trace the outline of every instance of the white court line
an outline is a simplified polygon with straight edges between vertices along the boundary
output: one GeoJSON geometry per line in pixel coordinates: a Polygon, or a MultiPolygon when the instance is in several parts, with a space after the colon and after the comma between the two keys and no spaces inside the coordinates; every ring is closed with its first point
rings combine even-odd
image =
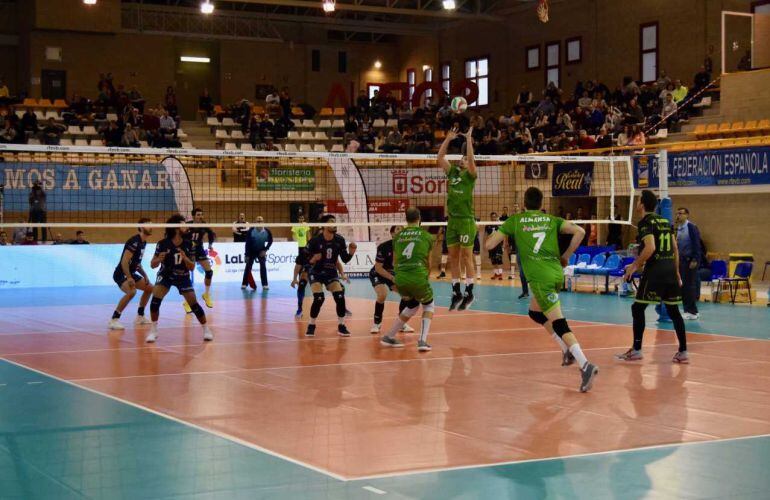
{"type": "MultiPolygon", "coordinates": [[[[161,350],[196,347],[197,346],[209,346],[213,347],[220,346],[256,345],[265,344],[291,343],[316,342],[320,340],[335,340],[347,342],[354,340],[379,339],[376,334],[358,334],[342,339],[338,336],[325,337],[282,338],[276,337],[272,340],[220,342],[211,343],[159,345],[146,344],[141,346],[131,346],[111,348],[89,349],[75,349],[56,351],[9,353],[0,354],[4,356],[23,356],[78,353],[123,351],[152,349],[161,350]]],[[[541,331],[543,329],[539,326],[513,328],[480,330],[465,330],[432,332],[430,337],[448,335],[471,335],[506,332],[519,333],[532,330],[541,331]]],[[[572,328],[585,328],[593,327],[597,325],[577,325],[572,328]]],[[[418,332],[412,333],[401,333],[406,336],[418,336],[418,332]]]]}
{"type": "Polygon", "coordinates": [[[36,369],[24,365],[2,357],[0,359],[16,366],[39,374],[53,379],[63,383],[113,400],[150,413],[163,418],[223,439],[289,462],[340,481],[348,481],[349,479],[345,477],[329,471],[267,449],[255,444],[213,429],[209,429],[150,408],[121,398],[113,395],[96,390],[36,369]]]}
{"type": "MultiPolygon", "coordinates": [[[[329,363],[310,365],[296,365],[254,368],[243,368],[223,370],[171,373],[165,373],[111,377],[104,377],[80,379],[71,379],[78,382],[128,379],[137,378],[206,375],[223,375],[241,372],[250,372],[293,369],[301,369],[336,366],[343,367],[395,363],[403,363],[452,360],[458,358],[455,356],[433,357],[426,356],[416,358],[352,362],[348,363],[329,363]]],[[[475,358],[498,357],[552,354],[562,354],[562,350],[545,350],[543,351],[477,354],[461,356],[465,358],[475,358]]],[[[750,342],[754,339],[741,339],[730,339],[696,343],[700,345],[709,345],[717,343],[750,342]]],[[[584,348],[583,351],[627,350],[628,345],[608,347],[584,348]]],[[[645,348],[650,350],[660,347],[678,346],[678,343],[658,343],[645,348]]],[[[400,348],[398,351],[404,352],[400,348]]]]}
{"type": "Polygon", "coordinates": [[[609,455],[617,453],[623,454],[640,451],[683,447],[697,445],[707,445],[713,443],[729,442],[770,437],[770,433],[756,435],[711,439],[674,443],[661,444],[614,450],[574,454],[542,458],[505,461],[459,466],[429,468],[415,471],[395,472],[349,478],[350,480],[361,481],[377,479],[393,478],[425,474],[447,472],[462,470],[486,468],[507,465],[522,464],[534,462],[548,462],[552,461],[586,457],[609,455]]]}
{"type": "Polygon", "coordinates": [[[379,495],[385,495],[387,492],[383,490],[374,487],[370,485],[368,485],[361,488],[379,495]]]}

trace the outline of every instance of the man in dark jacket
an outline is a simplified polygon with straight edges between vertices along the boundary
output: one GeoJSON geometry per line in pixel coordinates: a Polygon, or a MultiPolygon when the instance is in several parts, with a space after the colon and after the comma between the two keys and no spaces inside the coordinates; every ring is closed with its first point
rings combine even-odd
{"type": "Polygon", "coordinates": [[[677,240],[679,259],[679,266],[682,284],[683,307],[684,311],[683,318],[690,320],[695,320],[699,319],[697,304],[700,294],[700,282],[698,270],[702,258],[701,251],[701,235],[696,225],[689,221],[689,212],[687,208],[682,207],[677,210],[676,218],[677,240]]]}
{"type": "MultiPolygon", "coordinates": [[[[273,237],[269,229],[262,227],[250,228],[246,238],[245,249],[246,265],[242,281],[242,289],[245,289],[247,284],[251,286],[252,289],[256,290],[256,285],[251,275],[251,271],[255,260],[258,260],[260,265],[260,274],[261,284],[263,291],[269,289],[268,284],[266,262],[266,254],[273,242],[273,237]]],[[[256,220],[257,223],[265,222],[260,215],[256,220]]]]}
{"type": "MultiPolygon", "coordinates": [[[[34,181],[33,185],[28,198],[29,204],[29,223],[43,223],[47,222],[47,205],[46,201],[47,197],[45,191],[43,190],[39,181],[34,181]]],[[[42,241],[46,243],[47,237],[47,232],[46,228],[42,228],[42,241]]],[[[38,228],[36,227],[31,230],[36,241],[38,238],[38,228]]]]}

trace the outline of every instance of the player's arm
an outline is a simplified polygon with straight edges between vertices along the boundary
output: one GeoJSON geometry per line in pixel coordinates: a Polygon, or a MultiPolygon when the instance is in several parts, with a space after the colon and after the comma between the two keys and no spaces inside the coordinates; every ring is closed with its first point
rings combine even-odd
{"type": "Polygon", "coordinates": [[[502,243],[506,240],[506,235],[497,230],[491,234],[486,237],[485,240],[484,246],[487,251],[491,251],[495,249],[498,245],[502,243]]]}
{"type": "Polygon", "coordinates": [[[207,235],[208,239],[208,245],[209,249],[212,249],[216,238],[216,233],[212,230],[210,228],[206,228],[207,235]]]}
{"type": "Polygon", "coordinates": [[[301,264],[295,264],[293,271],[293,276],[291,284],[291,287],[294,288],[298,283],[301,272],[303,266],[299,265],[301,264]]]}
{"type": "Polygon", "coordinates": [[[158,267],[164,260],[168,252],[162,245],[157,245],[155,253],[151,261],[151,268],[154,269],[158,267]]]}
{"type": "Polygon", "coordinates": [[[146,272],[143,268],[142,264],[140,263],[137,268],[137,270],[144,278],[146,280],[149,282],[149,278],[146,272]]]}
{"type": "Polygon", "coordinates": [[[449,170],[451,166],[446,158],[446,154],[448,150],[449,145],[457,136],[458,132],[457,128],[453,128],[447,132],[446,136],[439,149],[437,157],[437,162],[439,166],[444,172],[446,174],[449,170]]]}
{"type": "Polygon", "coordinates": [[[630,279],[633,274],[638,270],[644,267],[647,260],[654,254],[656,247],[654,234],[647,234],[641,239],[644,245],[644,249],[639,254],[635,260],[630,265],[626,267],[625,275],[624,276],[626,280],[630,279]]]}
{"type": "Polygon", "coordinates": [[[391,281],[395,279],[393,274],[392,274],[386,270],[380,262],[375,262],[375,272],[381,276],[391,281]]]}
{"type": "Polygon", "coordinates": [[[569,221],[563,221],[560,230],[560,234],[568,234],[572,236],[569,246],[561,256],[561,261],[563,266],[567,265],[571,256],[577,249],[583,241],[585,234],[585,230],[581,227],[569,221]]]}
{"type": "Polygon", "coordinates": [[[466,157],[468,172],[475,178],[477,175],[477,169],[475,161],[473,146],[473,139],[472,135],[474,130],[472,126],[470,126],[466,134],[464,134],[466,141],[466,157]]]}
{"type": "Polygon", "coordinates": [[[347,263],[351,261],[356,251],[357,247],[356,243],[352,242],[348,245],[348,248],[345,248],[344,242],[340,246],[339,252],[342,262],[347,263]]]}
{"type": "Polygon", "coordinates": [[[125,249],[122,256],[121,261],[121,269],[129,282],[129,286],[133,286],[134,282],[133,278],[130,272],[129,264],[133,256],[133,251],[132,253],[129,249],[125,249]]]}
{"type": "Polygon", "coordinates": [[[673,252],[676,273],[678,282],[681,287],[682,284],[682,280],[679,265],[678,266],[679,258],[679,253],[677,239],[677,235],[672,231],[672,236],[671,236],[673,252]]]}
{"type": "Polygon", "coordinates": [[[195,262],[188,256],[186,251],[183,248],[179,248],[182,260],[188,270],[191,271],[195,268],[195,262]]]}
{"type": "Polygon", "coordinates": [[[338,260],[336,263],[336,267],[339,275],[341,279],[348,282],[349,283],[350,281],[347,275],[344,270],[342,263],[338,260]]]}
{"type": "Polygon", "coordinates": [[[320,260],[322,256],[322,245],[319,245],[315,238],[308,243],[307,247],[311,254],[311,256],[308,262],[312,265],[316,264],[320,260]]]}

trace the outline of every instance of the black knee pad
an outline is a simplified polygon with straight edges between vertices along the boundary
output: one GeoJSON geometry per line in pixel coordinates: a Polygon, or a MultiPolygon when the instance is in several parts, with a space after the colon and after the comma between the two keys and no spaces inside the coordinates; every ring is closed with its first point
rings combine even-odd
{"type": "Polygon", "coordinates": [[[204,320],[205,318],[205,313],[202,308],[200,304],[196,302],[195,304],[191,306],[191,311],[195,314],[196,318],[200,320],[204,320]]]}
{"type": "Polygon", "coordinates": [[[548,320],[544,313],[540,311],[537,311],[529,310],[529,316],[532,320],[541,325],[545,324],[548,320]]]}
{"type": "Polygon", "coordinates": [[[553,327],[554,331],[560,338],[564,335],[571,332],[566,319],[565,318],[561,318],[553,321],[553,327]]]}
{"type": "Polygon", "coordinates": [[[325,300],[325,296],[323,292],[319,292],[317,293],[313,293],[313,300],[315,306],[317,304],[318,308],[319,307],[323,304],[325,300]]]}
{"type": "Polygon", "coordinates": [[[208,270],[204,272],[205,279],[210,280],[212,279],[213,275],[213,270],[208,270]]]}
{"type": "Polygon", "coordinates": [[[332,293],[334,299],[336,304],[336,308],[337,316],[340,318],[344,317],[346,313],[345,296],[344,291],[338,291],[332,293]]]}
{"type": "Polygon", "coordinates": [[[150,302],[150,311],[153,312],[158,312],[163,299],[159,298],[153,296],[150,302]]]}
{"type": "Polygon", "coordinates": [[[416,299],[412,298],[406,302],[406,308],[413,309],[417,308],[420,306],[420,302],[416,299]]]}

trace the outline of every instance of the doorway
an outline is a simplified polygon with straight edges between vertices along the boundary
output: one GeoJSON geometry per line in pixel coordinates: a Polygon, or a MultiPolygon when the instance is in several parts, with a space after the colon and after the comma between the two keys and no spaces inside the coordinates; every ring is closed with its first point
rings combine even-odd
{"type": "Polygon", "coordinates": [[[41,70],[41,97],[52,101],[58,99],[66,99],[66,71],[62,70],[41,70]]]}

